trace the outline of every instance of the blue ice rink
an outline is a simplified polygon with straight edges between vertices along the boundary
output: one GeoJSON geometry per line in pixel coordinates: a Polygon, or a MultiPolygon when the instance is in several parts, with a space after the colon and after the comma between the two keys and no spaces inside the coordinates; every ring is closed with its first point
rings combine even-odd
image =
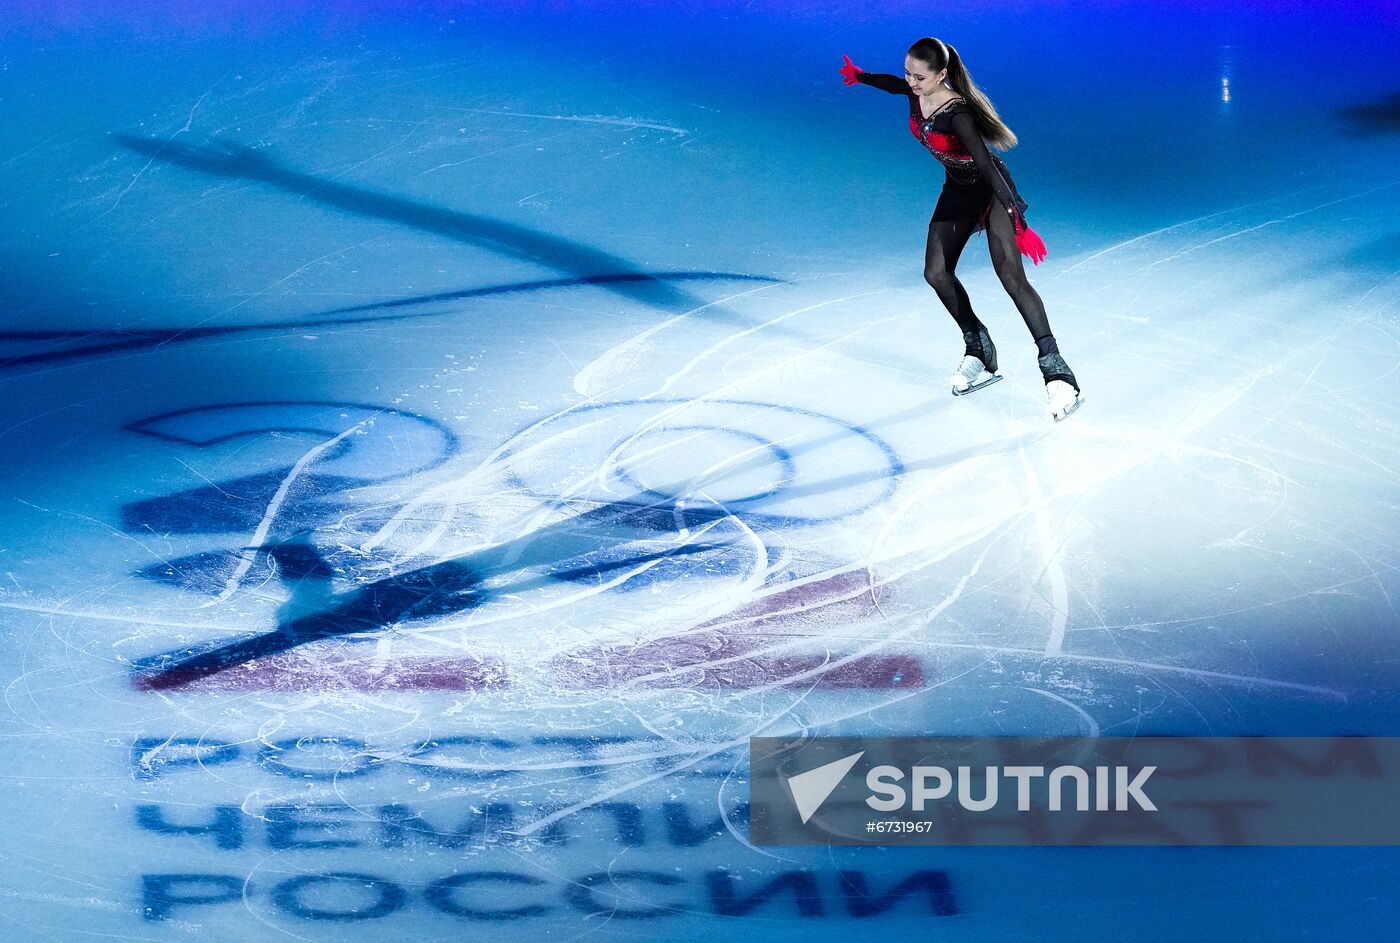
{"type": "Polygon", "coordinates": [[[0,12],[0,266],[5,315],[0,324],[0,678],[0,936],[13,941],[556,940],[839,940],[885,931],[958,941],[1382,939],[1400,930],[1400,854],[1385,848],[756,848],[747,842],[747,738],[778,735],[1397,735],[1400,497],[1400,101],[1392,54],[1400,20],[1388,2],[979,2],[943,9],[916,3],[449,4],[153,3],[138,11],[70,0],[0,12]],[[906,47],[924,34],[952,41],[1022,143],[1004,155],[1051,255],[1030,273],[1087,401],[1066,423],[1050,422],[1031,340],[975,237],[957,271],[1000,349],[1005,382],[963,400],[947,395],[961,337],[921,275],[925,229],[944,172],[909,136],[903,100],[839,81],[843,52],[869,71],[899,72],[906,47]]]}

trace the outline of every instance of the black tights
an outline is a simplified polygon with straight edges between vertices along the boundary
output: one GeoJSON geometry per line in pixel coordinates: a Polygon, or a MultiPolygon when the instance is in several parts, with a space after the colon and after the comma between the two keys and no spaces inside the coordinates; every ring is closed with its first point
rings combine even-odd
{"type": "MultiPolygon", "coordinates": [[[[997,275],[1016,306],[1036,342],[1040,356],[1057,352],[1057,346],[1049,325],[1042,300],[1027,279],[1010,217],[995,203],[989,214],[987,233],[990,256],[997,275]]],[[[959,221],[939,221],[930,223],[925,263],[925,279],[936,292],[964,333],[976,332],[984,326],[974,313],[967,293],[955,274],[956,265],[976,225],[974,220],[959,221]]]]}

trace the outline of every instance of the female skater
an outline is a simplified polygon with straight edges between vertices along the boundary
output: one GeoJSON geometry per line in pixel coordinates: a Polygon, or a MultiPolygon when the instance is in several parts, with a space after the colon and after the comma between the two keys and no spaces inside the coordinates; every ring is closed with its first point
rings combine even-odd
{"type": "Polygon", "coordinates": [[[969,237],[985,228],[994,269],[1026,323],[1036,343],[1052,417],[1059,422],[1075,411],[1083,401],[1076,379],[1059,352],[1040,297],[1028,281],[1019,254],[1024,253],[1037,264],[1047,255],[1043,242],[1024,220],[1028,204],[1019,196],[1005,164],[988,150],[984,139],[1003,150],[1018,142],[985,95],[976,87],[954,48],[937,39],[924,37],[913,45],[906,56],[904,77],[863,72],[846,57],[840,71],[847,85],[864,84],[909,98],[911,132],[946,167],[946,179],[929,226],[924,276],[963,331],[966,353],[952,379],[952,394],[962,396],[998,381],[996,350],[986,329],[974,313],[966,291],[953,272],[969,237]]]}

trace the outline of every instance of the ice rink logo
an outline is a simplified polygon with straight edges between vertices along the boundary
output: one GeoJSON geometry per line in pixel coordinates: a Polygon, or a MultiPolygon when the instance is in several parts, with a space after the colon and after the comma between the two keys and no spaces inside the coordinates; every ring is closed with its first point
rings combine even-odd
{"type": "Polygon", "coordinates": [[[210,469],[193,486],[131,502],[121,509],[125,533],[189,539],[189,553],[161,552],[138,576],[201,600],[203,639],[152,631],[149,651],[131,659],[136,690],[493,691],[543,677],[557,690],[693,684],[699,670],[707,687],[738,688],[788,684],[858,690],[922,685],[919,659],[902,653],[832,656],[830,649],[766,651],[762,632],[788,616],[804,622],[861,618],[874,607],[876,587],[866,569],[817,558],[792,563],[786,547],[796,529],[853,516],[889,498],[904,467],[899,457],[878,434],[831,416],[762,400],[611,400],[563,409],[511,433],[483,458],[463,459],[459,439],[445,421],[374,403],[322,401],[228,402],[163,413],[127,427],[210,469]],[[514,636],[493,628],[568,606],[618,628],[607,646],[588,630],[575,633],[570,652],[522,652],[514,636]],[[676,610],[706,612],[710,621],[680,622],[682,639],[657,630],[654,608],[626,597],[652,593],[676,610]],[[827,481],[825,454],[838,455],[851,480],[827,481]],[[240,456],[236,468],[224,465],[225,450],[240,456]],[[249,633],[249,596],[258,599],[249,633]]]}

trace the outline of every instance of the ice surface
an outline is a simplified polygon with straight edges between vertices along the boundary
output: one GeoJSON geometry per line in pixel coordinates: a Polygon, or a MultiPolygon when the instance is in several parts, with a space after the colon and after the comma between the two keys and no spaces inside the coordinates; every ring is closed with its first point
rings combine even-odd
{"type": "Polygon", "coordinates": [[[981,10],[959,44],[1026,143],[1007,156],[1053,255],[1030,273],[1088,403],[1060,426],[1048,418],[1032,343],[975,240],[958,273],[999,347],[1006,383],[954,400],[944,379],[962,354],[958,332],[920,277],[923,229],[940,177],[902,132],[899,100],[838,84],[840,52],[889,71],[921,29],[903,6],[848,33],[799,10],[551,11],[298,14],[278,27],[157,16],[137,37],[113,22],[18,27],[3,70],[6,295],[0,592],[5,672],[3,916],[11,939],[421,940],[514,937],[841,939],[873,927],[971,940],[1285,935],[1392,926],[1396,859],[1389,850],[760,849],[746,841],[746,738],[806,734],[1392,734],[1395,715],[1400,362],[1394,147],[1373,31],[1328,7],[1326,40],[1360,50],[1296,101],[1270,55],[1301,23],[1283,16],[1269,27],[1165,7],[1074,13],[1048,2],[1014,23],[981,10]],[[1018,63],[1089,83],[1104,121],[1086,135],[1083,98],[1038,88],[992,51],[1082,22],[1099,30],[1067,47],[1022,49],[1018,63]],[[1165,17],[1208,53],[1189,73],[1194,96],[1169,97],[1149,25],[1165,17]],[[1108,34],[1149,52],[1122,83],[1101,59],[1108,34]]]}

